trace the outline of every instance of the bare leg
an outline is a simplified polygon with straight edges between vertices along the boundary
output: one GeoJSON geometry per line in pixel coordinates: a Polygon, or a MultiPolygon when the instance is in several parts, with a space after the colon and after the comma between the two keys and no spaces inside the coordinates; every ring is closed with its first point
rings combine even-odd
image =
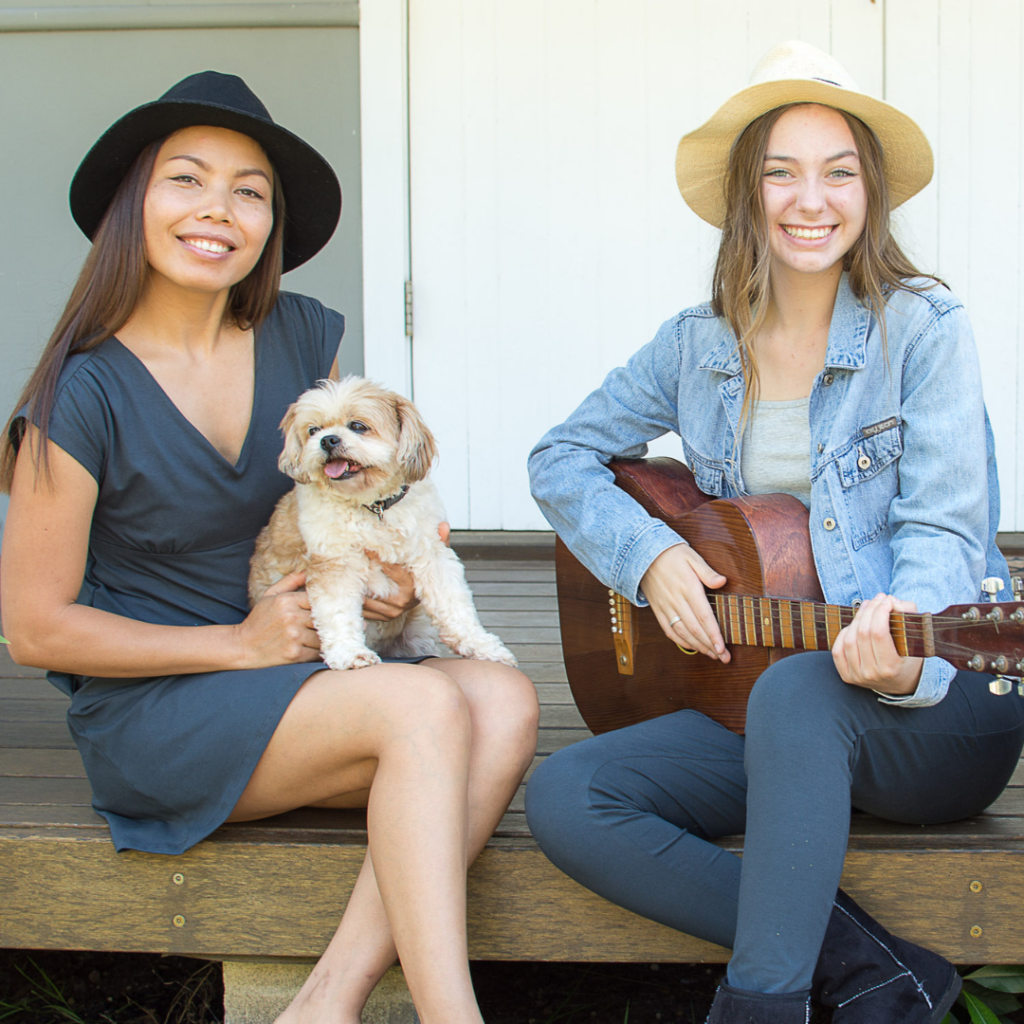
{"type": "MultiPolygon", "coordinates": [[[[338,930],[303,989],[279,1020],[283,1024],[355,1024],[367,996],[397,954],[392,925],[416,1006],[424,1022],[436,1020],[479,1020],[466,964],[464,919],[465,879],[461,855],[449,854],[457,868],[459,895],[440,898],[435,879],[443,843],[422,859],[433,861],[426,872],[411,870],[408,835],[416,833],[423,854],[423,839],[450,828],[440,806],[433,805],[423,782],[425,762],[416,754],[410,794],[396,801],[376,799],[385,789],[408,786],[400,758],[395,774],[384,774],[385,762],[350,760],[341,789],[313,794],[303,802],[329,806],[354,806],[363,801],[372,781],[369,804],[370,850],[338,930]],[[462,944],[442,959],[439,939],[447,950],[452,931],[458,934],[462,944]],[[403,800],[419,809],[414,815],[402,809],[403,800]]],[[[413,681],[437,669],[464,694],[469,717],[468,782],[462,804],[467,821],[462,850],[470,862],[483,847],[508,804],[534,752],[537,709],[533,684],[517,671],[496,664],[455,660],[436,660],[413,670],[413,681]]],[[[253,817],[283,809],[260,801],[262,762],[250,785],[253,799],[240,801],[237,818],[253,817]]],[[[336,676],[335,688],[351,679],[366,678],[379,688],[380,672],[410,672],[393,665],[336,676]]],[[[278,780],[291,806],[295,804],[294,780],[278,780]]],[[[268,748],[268,770],[274,770],[273,752],[268,748]]],[[[446,734],[445,744],[452,744],[454,737],[446,734]]],[[[342,739],[350,755],[356,752],[342,739]]]]}

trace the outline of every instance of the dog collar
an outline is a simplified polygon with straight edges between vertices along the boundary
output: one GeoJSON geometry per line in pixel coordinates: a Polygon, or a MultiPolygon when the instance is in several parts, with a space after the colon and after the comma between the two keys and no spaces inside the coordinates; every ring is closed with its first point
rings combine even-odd
{"type": "Polygon", "coordinates": [[[382,522],[384,513],[386,511],[404,498],[409,489],[409,485],[403,485],[402,489],[398,493],[383,499],[379,499],[367,505],[363,506],[376,515],[382,522]]]}

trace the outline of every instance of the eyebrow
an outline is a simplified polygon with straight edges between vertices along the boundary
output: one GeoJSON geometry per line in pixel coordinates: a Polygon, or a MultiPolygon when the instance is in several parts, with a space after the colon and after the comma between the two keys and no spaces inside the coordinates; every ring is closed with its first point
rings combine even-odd
{"type": "MultiPolygon", "coordinates": [[[[184,160],[192,163],[204,170],[209,171],[211,166],[200,158],[193,155],[185,154],[181,154],[167,158],[168,162],[176,160],[184,160]]],[[[252,168],[243,168],[236,172],[235,177],[239,178],[251,176],[261,176],[269,182],[270,178],[264,170],[254,167],[252,168]]]]}
{"type": "MultiPolygon", "coordinates": [[[[856,150],[846,150],[827,158],[826,163],[831,163],[845,158],[852,157],[859,159],[859,155],[856,150]]],[[[765,161],[771,160],[783,162],[796,162],[796,158],[783,155],[766,154],[764,158],[765,161]]]]}

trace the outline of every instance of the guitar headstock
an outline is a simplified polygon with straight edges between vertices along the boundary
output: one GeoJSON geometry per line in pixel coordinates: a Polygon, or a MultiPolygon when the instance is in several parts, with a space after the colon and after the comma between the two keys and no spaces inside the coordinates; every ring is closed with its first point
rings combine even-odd
{"type": "MultiPolygon", "coordinates": [[[[970,671],[991,673],[1000,678],[992,683],[993,692],[1006,693],[1013,687],[1009,677],[1019,680],[1024,674],[1024,601],[998,602],[993,599],[999,590],[991,585],[984,588],[990,594],[990,602],[950,606],[942,612],[929,617],[934,637],[935,654],[951,662],[956,668],[970,671]]],[[[1014,594],[1019,597],[1021,591],[1015,579],[1014,594]]]]}

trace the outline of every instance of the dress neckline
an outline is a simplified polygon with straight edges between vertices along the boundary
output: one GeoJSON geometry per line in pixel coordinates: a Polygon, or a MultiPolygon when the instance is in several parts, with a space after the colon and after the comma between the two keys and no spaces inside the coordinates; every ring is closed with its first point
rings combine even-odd
{"type": "Polygon", "coordinates": [[[119,350],[123,351],[140,372],[146,384],[158,393],[159,399],[169,407],[174,417],[189,432],[201,441],[202,445],[225,466],[238,474],[242,471],[252,444],[254,429],[257,420],[259,400],[261,395],[260,380],[260,338],[262,325],[253,328],[253,390],[249,421],[237,461],[232,463],[212,442],[180,409],[149,369],[141,358],[115,336],[111,336],[110,341],[115,342],[119,350]]]}

